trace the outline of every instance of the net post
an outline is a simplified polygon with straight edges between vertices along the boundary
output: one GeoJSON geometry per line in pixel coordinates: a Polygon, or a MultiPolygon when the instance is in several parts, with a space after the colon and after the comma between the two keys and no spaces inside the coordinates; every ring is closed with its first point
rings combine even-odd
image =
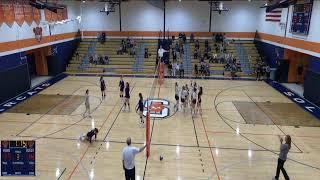
{"type": "Polygon", "coordinates": [[[148,159],[150,155],[150,113],[148,109],[146,117],[146,155],[148,159]]]}
{"type": "Polygon", "coordinates": [[[163,62],[159,62],[158,69],[158,81],[160,85],[162,85],[164,80],[164,63],[163,62]]]}

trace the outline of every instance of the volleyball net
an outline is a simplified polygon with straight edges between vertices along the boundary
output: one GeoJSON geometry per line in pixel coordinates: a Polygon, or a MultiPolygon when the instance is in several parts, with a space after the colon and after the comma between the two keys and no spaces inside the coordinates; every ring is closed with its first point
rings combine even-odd
{"type": "Polygon", "coordinates": [[[159,62],[156,67],[155,70],[155,72],[153,76],[152,85],[151,85],[149,94],[146,100],[145,106],[146,110],[146,115],[145,113],[146,121],[146,155],[148,159],[150,155],[150,154],[151,128],[151,117],[150,117],[152,105],[151,100],[159,98],[159,94],[156,95],[156,91],[158,87],[159,89],[161,84],[162,85],[164,82],[164,64],[163,62],[159,62]]]}

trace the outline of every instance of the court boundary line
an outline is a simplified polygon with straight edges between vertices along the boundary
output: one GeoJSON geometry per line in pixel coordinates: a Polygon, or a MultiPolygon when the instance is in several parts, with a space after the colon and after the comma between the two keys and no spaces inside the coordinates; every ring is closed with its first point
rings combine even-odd
{"type": "MultiPolygon", "coordinates": [[[[91,145],[88,145],[86,151],[85,151],[75,167],[74,168],[71,173],[67,179],[70,180],[74,172],[77,168],[81,162],[83,158],[86,154],[90,146],[91,145]]],[[[101,129],[104,125],[104,123],[108,120],[114,109],[119,102],[121,102],[121,98],[119,98],[117,102],[114,106],[112,110],[110,111],[103,124],[100,128],[100,131],[101,129]]],[[[114,125],[114,123],[121,111],[124,104],[121,105],[123,106],[121,106],[117,116],[116,117],[113,123],[114,125]]],[[[109,132],[112,127],[113,126],[111,126],[107,134],[107,135],[104,137],[103,142],[107,136],[109,132]]],[[[134,85],[131,90],[132,91],[134,87],[134,85]]],[[[130,82],[131,84],[131,81],[130,82]]]]}
{"type": "Polygon", "coordinates": [[[22,102],[30,98],[44,90],[52,86],[58,82],[68,77],[68,75],[64,73],[61,73],[41,83],[34,87],[30,88],[27,90],[1,103],[0,106],[4,109],[0,109],[0,114],[4,113],[5,112],[22,102]],[[20,96],[21,96],[25,94],[26,94],[30,95],[24,99],[18,101],[13,101],[20,96]],[[35,90],[38,90],[33,94],[28,94],[30,92],[35,90]],[[10,105],[9,107],[5,106],[5,105],[9,103],[10,103],[10,105]],[[13,102],[15,104],[12,104],[12,100],[13,102]],[[45,85],[47,86],[44,86],[45,85]]]}
{"type": "MultiPolygon", "coordinates": [[[[240,148],[228,147],[224,147],[218,146],[220,147],[214,146],[201,146],[187,145],[179,144],[180,147],[189,148],[195,148],[208,149],[210,148],[215,149],[217,148],[223,150],[227,150],[244,151],[251,150],[257,152],[265,152],[269,150],[261,149],[252,149],[240,148]]],[[[78,141],[80,139],[76,138],[72,138],[54,137],[45,137],[41,139],[45,139],[60,140],[78,141]]],[[[158,146],[176,147],[178,145],[176,144],[155,143],[151,143],[151,145],[158,146]]],[[[125,144],[126,143],[125,141],[107,140],[109,141],[99,140],[95,140],[95,142],[105,142],[121,144],[125,144]]],[[[139,142],[134,142],[133,144],[143,145],[145,143],[139,142]]],[[[290,153],[301,154],[301,152],[294,151],[290,151],[290,153]]],[[[36,138],[38,137],[32,136],[16,136],[19,137],[32,137],[36,138]]],[[[281,152],[277,150],[276,150],[273,152],[281,152]]]]}
{"type": "MultiPolygon", "coordinates": [[[[214,165],[216,172],[216,174],[218,178],[218,180],[220,180],[220,177],[216,162],[215,161],[214,154],[213,156],[212,148],[210,148],[210,151],[211,155],[214,165]]],[[[201,119],[205,133],[209,147],[211,147],[211,145],[210,141],[208,137],[207,131],[203,120],[202,114],[200,114],[201,119]]]]}
{"type": "Polygon", "coordinates": [[[66,168],[64,168],[64,169],[61,173],[59,177],[58,176],[57,180],[61,180],[60,179],[65,172],[66,170],[66,168]]]}
{"type": "Polygon", "coordinates": [[[45,116],[49,114],[48,113],[58,106],[59,105],[64,102],[68,99],[70,99],[74,93],[81,89],[81,87],[78,88],[72,92],[70,96],[66,96],[61,102],[62,103],[59,103],[52,107],[46,112],[45,113],[40,115],[40,117],[39,117],[34,121],[26,127],[23,129],[17,134],[15,135],[17,136],[21,134],[28,129],[34,124],[36,123],[45,116]]]}
{"type": "MultiPolygon", "coordinates": [[[[213,109],[217,112],[223,122],[231,129],[235,131],[235,130],[226,120],[225,121],[223,116],[222,118],[220,111],[218,111],[216,103],[217,97],[222,93],[230,89],[242,87],[249,86],[255,86],[253,85],[243,85],[241,86],[233,86],[226,88],[222,90],[215,96],[214,101],[214,105],[213,109]]],[[[280,154],[275,151],[271,150],[263,146],[248,138],[248,137],[241,133],[239,133],[239,135],[248,141],[276,155],[278,155],[280,154]]],[[[315,169],[319,171],[320,171],[320,167],[313,166],[305,163],[301,161],[296,160],[291,158],[287,158],[288,160],[292,160],[291,161],[304,166],[315,169]]]]}
{"type": "MultiPolygon", "coordinates": [[[[243,91],[246,96],[262,111],[272,122],[274,126],[275,125],[284,135],[288,135],[279,127],[280,126],[276,124],[274,120],[275,119],[273,119],[264,111],[265,110],[261,108],[263,107],[260,107],[258,103],[253,100],[244,90],[240,90],[243,91]]],[[[294,142],[293,140],[292,143],[299,151],[303,152],[294,142]]]]}

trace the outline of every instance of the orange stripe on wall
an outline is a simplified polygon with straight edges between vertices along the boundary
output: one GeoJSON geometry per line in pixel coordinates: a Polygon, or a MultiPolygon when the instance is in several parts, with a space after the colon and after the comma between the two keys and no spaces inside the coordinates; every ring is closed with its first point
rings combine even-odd
{"type": "Polygon", "coordinates": [[[281,44],[297,48],[302,49],[313,52],[320,53],[320,43],[313,42],[307,41],[302,40],[298,39],[284,37],[268,34],[262,33],[258,33],[257,39],[266,40],[281,44]]]}
{"type": "MultiPolygon", "coordinates": [[[[105,31],[107,36],[121,36],[140,37],[159,37],[160,33],[159,31],[113,31],[105,31]]],[[[229,38],[254,38],[255,34],[255,32],[224,32],[225,36],[229,38]]],[[[212,37],[213,33],[217,33],[219,32],[185,32],[186,36],[188,36],[188,38],[191,34],[192,33],[196,36],[194,37],[212,37]]],[[[98,36],[96,35],[102,31],[84,31],[84,36],[98,36]]],[[[169,36],[178,36],[179,32],[169,32],[169,36]]],[[[166,36],[168,36],[168,34],[166,31],[166,36]]]]}
{"type": "MultiPolygon", "coordinates": [[[[77,31],[72,33],[68,33],[50,36],[43,37],[40,43],[34,38],[15,41],[5,42],[0,43],[0,52],[4,52],[43,44],[66,39],[78,37],[77,31]]],[[[285,45],[313,52],[320,53],[320,43],[313,42],[307,41],[291,38],[286,38],[274,35],[262,33],[258,33],[257,39],[266,40],[285,45]]],[[[159,31],[105,31],[107,36],[114,36],[135,37],[159,37],[160,33],[159,31]]],[[[255,38],[255,32],[221,32],[228,38],[255,38]]],[[[188,36],[192,33],[197,37],[206,37],[211,38],[213,33],[220,33],[218,32],[185,32],[186,36],[188,36]]],[[[97,32],[98,33],[102,31],[83,31],[84,36],[97,36],[97,32]]],[[[169,36],[178,36],[179,32],[169,32],[169,36]]],[[[167,32],[165,36],[168,36],[167,32]]]]}
{"type": "Polygon", "coordinates": [[[78,36],[78,33],[76,32],[71,32],[73,33],[68,33],[56,35],[42,37],[42,38],[41,42],[38,42],[35,38],[20,40],[16,41],[4,42],[0,43],[0,52],[3,52],[15,50],[28,47],[44,44],[49,43],[56,41],[72,38],[74,38],[78,36]]]}

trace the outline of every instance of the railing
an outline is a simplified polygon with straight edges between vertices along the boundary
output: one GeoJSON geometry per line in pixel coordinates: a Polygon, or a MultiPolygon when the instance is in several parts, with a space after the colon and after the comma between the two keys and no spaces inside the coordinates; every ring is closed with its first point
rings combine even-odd
{"type": "Polygon", "coordinates": [[[190,75],[192,74],[192,67],[193,69],[190,56],[190,44],[186,42],[186,44],[185,42],[183,49],[184,47],[183,62],[183,66],[185,73],[185,74],[190,75]]]}
{"type": "Polygon", "coordinates": [[[142,41],[141,43],[138,43],[137,46],[138,48],[136,49],[135,62],[133,65],[133,72],[143,72],[144,64],[144,57],[145,49],[145,45],[142,41]]]}
{"type": "Polygon", "coordinates": [[[87,54],[83,57],[81,63],[79,67],[79,70],[83,71],[88,67],[90,63],[89,62],[89,57],[94,57],[96,47],[97,41],[95,40],[91,42],[88,48],[87,54]]]}
{"type": "Polygon", "coordinates": [[[249,61],[247,52],[245,48],[243,47],[241,43],[235,43],[237,52],[241,66],[241,68],[242,72],[243,72],[248,75],[253,73],[252,72],[251,66],[249,61]]]}

